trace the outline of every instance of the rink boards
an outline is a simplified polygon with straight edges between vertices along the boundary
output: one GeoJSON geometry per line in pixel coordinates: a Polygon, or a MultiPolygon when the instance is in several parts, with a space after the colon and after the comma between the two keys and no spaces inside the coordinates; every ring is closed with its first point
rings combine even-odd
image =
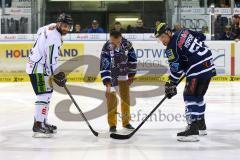
{"type": "MultiPolygon", "coordinates": [[[[70,82],[100,82],[101,80],[99,76],[99,61],[102,47],[105,41],[80,41],[65,41],[63,46],[61,48],[59,62],[61,69],[67,73],[70,82]]],[[[161,80],[165,81],[167,78],[168,66],[167,59],[164,53],[165,51],[165,47],[156,41],[150,40],[142,41],[134,40],[132,42],[138,58],[138,80],[143,82],[148,81],[157,81],[161,80]]],[[[28,75],[25,72],[26,61],[33,43],[33,41],[0,41],[0,82],[24,82],[29,81],[28,75]]],[[[213,79],[216,81],[240,81],[240,46],[238,42],[228,41],[207,41],[206,43],[212,51],[215,65],[216,65],[218,76],[213,79]]]]}

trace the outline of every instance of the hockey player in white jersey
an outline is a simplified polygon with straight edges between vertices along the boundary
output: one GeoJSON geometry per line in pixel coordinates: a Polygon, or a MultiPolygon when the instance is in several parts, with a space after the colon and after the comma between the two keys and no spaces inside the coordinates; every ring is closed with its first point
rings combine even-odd
{"type": "Polygon", "coordinates": [[[56,24],[55,23],[53,28],[51,24],[40,28],[37,33],[37,39],[32,48],[28,60],[27,64],[26,69],[27,74],[29,74],[30,80],[34,91],[36,95],[35,110],[34,120],[33,131],[34,132],[33,137],[52,137],[53,133],[57,132],[57,127],[48,123],[48,113],[50,101],[52,95],[53,89],[51,83],[52,79],[59,86],[63,87],[66,82],[65,74],[63,72],[57,71],[57,60],[59,56],[59,50],[62,43],[62,36],[66,35],[70,31],[72,27],[73,22],[71,16],[63,13],[58,17],[56,24]]]}

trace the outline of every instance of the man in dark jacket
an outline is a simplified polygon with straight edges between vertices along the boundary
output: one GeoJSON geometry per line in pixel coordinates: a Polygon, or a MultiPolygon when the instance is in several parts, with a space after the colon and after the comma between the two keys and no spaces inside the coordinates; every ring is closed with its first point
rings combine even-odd
{"type": "Polygon", "coordinates": [[[108,112],[108,121],[110,128],[110,132],[116,132],[117,118],[117,100],[116,91],[120,90],[119,91],[121,100],[122,120],[122,126],[126,129],[131,130],[135,129],[131,126],[130,121],[131,117],[130,116],[130,103],[129,86],[133,83],[134,77],[136,73],[137,61],[137,57],[131,42],[126,39],[122,37],[121,32],[113,30],[110,34],[110,40],[105,43],[103,47],[101,55],[100,70],[101,76],[103,83],[106,87],[106,93],[108,112]]]}

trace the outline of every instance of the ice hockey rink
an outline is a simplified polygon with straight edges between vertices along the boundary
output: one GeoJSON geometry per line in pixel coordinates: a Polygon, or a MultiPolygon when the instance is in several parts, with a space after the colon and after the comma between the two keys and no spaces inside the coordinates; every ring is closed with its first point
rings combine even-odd
{"type": "MultiPolygon", "coordinates": [[[[210,87],[206,96],[207,107],[206,114],[206,118],[208,130],[208,135],[201,138],[200,142],[190,143],[184,143],[176,141],[176,133],[184,128],[185,122],[182,116],[179,121],[171,119],[170,115],[184,115],[184,104],[182,98],[182,94],[184,83],[181,83],[178,89],[178,95],[170,100],[166,100],[162,106],[160,106],[161,113],[169,116],[169,118],[158,122],[147,122],[130,140],[116,140],[108,138],[95,138],[86,126],[85,122],[74,121],[63,121],[56,116],[54,105],[62,99],[69,99],[66,94],[54,93],[49,114],[50,121],[58,126],[58,132],[53,138],[47,139],[33,139],[31,130],[33,122],[34,100],[35,98],[30,83],[0,83],[0,100],[1,104],[0,113],[0,159],[5,160],[63,160],[70,159],[91,160],[95,159],[110,160],[150,160],[154,159],[163,160],[205,160],[240,159],[240,99],[240,94],[239,83],[235,82],[213,82],[210,87]]],[[[148,113],[161,100],[161,96],[149,98],[140,98],[136,100],[136,105],[131,107],[131,112],[134,113],[141,109],[141,113],[148,113]]],[[[82,110],[86,111],[91,109],[102,102],[98,99],[94,99],[93,97],[79,96],[73,95],[82,110]]],[[[103,132],[107,132],[108,128],[106,118],[106,114],[94,120],[89,120],[94,129],[103,132]]],[[[82,86],[93,88],[97,88],[103,91],[102,83],[91,84],[85,83],[81,83],[82,86]]],[[[71,112],[78,113],[75,107],[71,105],[71,112]]],[[[141,121],[136,121],[132,123],[135,127],[141,121]]],[[[121,128],[119,123],[118,132],[125,132],[121,128]]]]}

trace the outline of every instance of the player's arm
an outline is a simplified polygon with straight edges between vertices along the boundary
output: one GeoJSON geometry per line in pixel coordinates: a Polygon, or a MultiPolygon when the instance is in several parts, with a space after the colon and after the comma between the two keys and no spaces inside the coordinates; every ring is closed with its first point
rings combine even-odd
{"type": "Polygon", "coordinates": [[[166,51],[166,55],[168,59],[169,67],[170,68],[169,71],[169,79],[170,83],[177,84],[177,83],[182,75],[183,73],[182,64],[178,54],[173,50],[171,49],[167,49],[166,51]]]}
{"type": "Polygon", "coordinates": [[[54,75],[55,73],[55,71],[58,72],[60,71],[56,71],[57,67],[58,69],[57,61],[59,57],[60,48],[62,44],[62,42],[60,38],[56,36],[51,36],[53,37],[48,36],[48,38],[46,42],[46,44],[41,44],[44,45],[45,45],[46,51],[45,50],[46,56],[46,63],[49,73],[46,74],[50,75],[54,75]]]}
{"type": "Polygon", "coordinates": [[[128,51],[128,56],[127,54],[128,58],[128,77],[130,78],[134,78],[136,74],[137,70],[137,57],[134,49],[131,42],[128,41],[126,45],[127,45],[126,48],[128,51]]]}
{"type": "Polygon", "coordinates": [[[50,75],[50,82],[53,79],[56,84],[61,87],[63,87],[65,84],[67,80],[64,72],[57,70],[58,66],[57,61],[59,56],[60,48],[62,43],[61,40],[56,40],[57,38],[57,36],[54,40],[54,37],[51,41],[53,42],[47,45],[47,58],[46,62],[48,67],[49,67],[50,75]]]}
{"type": "Polygon", "coordinates": [[[105,44],[102,50],[100,60],[100,72],[103,84],[106,86],[106,91],[105,96],[108,98],[110,96],[111,88],[111,83],[112,79],[111,74],[111,59],[110,52],[111,51],[107,50],[107,45],[105,44]]]}
{"type": "Polygon", "coordinates": [[[100,73],[103,84],[107,86],[107,85],[111,85],[111,79],[112,81],[111,72],[111,61],[110,52],[106,49],[106,45],[105,45],[102,50],[100,58],[100,73]]]}
{"type": "Polygon", "coordinates": [[[165,93],[166,97],[170,99],[171,98],[177,94],[177,90],[176,87],[179,80],[183,73],[183,72],[180,59],[178,54],[171,49],[167,49],[166,51],[166,55],[168,59],[170,70],[169,68],[169,73],[170,73],[168,82],[165,85],[165,93]]]}

